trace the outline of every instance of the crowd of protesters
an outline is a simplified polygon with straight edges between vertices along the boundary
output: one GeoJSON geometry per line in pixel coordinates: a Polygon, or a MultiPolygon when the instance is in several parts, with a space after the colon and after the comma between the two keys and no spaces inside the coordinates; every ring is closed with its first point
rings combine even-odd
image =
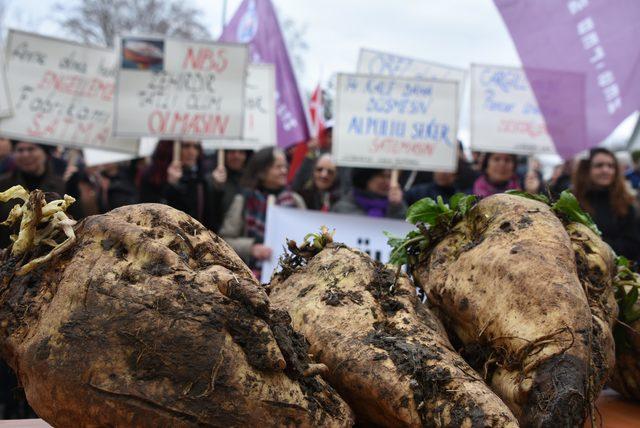
{"type": "MultiPolygon", "coordinates": [[[[30,190],[38,188],[50,199],[66,193],[78,199],[68,212],[76,219],[105,212],[121,206],[142,202],[162,203],[184,211],[224,238],[258,275],[262,261],[271,257],[272,249],[264,245],[266,209],[269,203],[295,208],[399,219],[404,218],[408,206],[425,197],[442,197],[445,201],[458,192],[476,195],[481,198],[514,189],[557,197],[564,190],[571,189],[583,208],[593,217],[604,238],[616,252],[636,262],[640,262],[640,152],[634,152],[630,163],[622,165],[613,152],[600,148],[592,149],[587,156],[566,162],[556,167],[550,179],[545,181],[538,164],[512,154],[498,153],[473,153],[472,161],[468,161],[460,149],[457,172],[427,172],[402,171],[396,181],[389,170],[338,167],[331,156],[331,129],[319,141],[309,141],[306,155],[293,174],[289,170],[291,154],[275,148],[265,148],[259,151],[225,150],[224,154],[206,153],[198,141],[159,141],[151,158],[94,167],[85,166],[79,152],[21,141],[0,140],[0,192],[18,184],[30,190]]],[[[15,379],[0,361],[0,419],[33,417],[25,403],[13,398],[17,387],[15,379]]],[[[0,225],[0,249],[10,244],[9,229],[0,225]]],[[[6,218],[12,206],[9,202],[0,206],[0,217],[6,218]]]]}

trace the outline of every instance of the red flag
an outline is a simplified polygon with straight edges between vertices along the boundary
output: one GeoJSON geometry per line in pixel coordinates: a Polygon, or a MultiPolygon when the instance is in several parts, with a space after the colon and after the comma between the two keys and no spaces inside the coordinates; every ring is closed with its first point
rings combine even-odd
{"type": "MultiPolygon", "coordinates": [[[[309,104],[309,115],[311,123],[311,130],[310,130],[312,138],[320,140],[321,136],[325,129],[325,125],[323,103],[322,90],[320,84],[318,84],[311,96],[309,104]]],[[[288,181],[291,182],[307,154],[308,148],[306,141],[297,145],[294,150],[289,171],[288,181]]]]}
{"type": "Polygon", "coordinates": [[[323,102],[322,90],[319,83],[311,96],[309,106],[309,111],[311,122],[311,133],[314,138],[319,138],[321,134],[325,128],[324,113],[323,102]]]}

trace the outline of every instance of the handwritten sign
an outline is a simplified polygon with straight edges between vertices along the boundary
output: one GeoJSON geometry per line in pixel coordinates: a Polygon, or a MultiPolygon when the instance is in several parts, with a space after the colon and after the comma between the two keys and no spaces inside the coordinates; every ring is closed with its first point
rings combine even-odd
{"type": "Polygon", "coordinates": [[[457,82],[452,82],[396,78],[390,77],[345,74],[339,74],[337,82],[336,121],[334,129],[333,152],[338,164],[346,166],[449,171],[456,170],[457,146],[457,82]]]}
{"type": "Polygon", "coordinates": [[[140,137],[147,136],[201,140],[205,139],[242,138],[244,97],[248,51],[246,46],[233,44],[185,42],[168,39],[145,37],[124,37],[119,42],[119,68],[114,129],[115,135],[123,137],[140,137]]]}
{"type": "Polygon", "coordinates": [[[79,147],[93,147],[132,153],[138,150],[136,141],[112,139],[112,117],[115,80],[115,54],[109,50],[82,45],[67,41],[13,30],[8,34],[6,61],[8,84],[14,112],[13,116],[0,120],[0,134],[9,138],[55,145],[79,147]]]}
{"type": "Polygon", "coordinates": [[[248,73],[245,94],[244,126],[243,139],[229,140],[203,140],[203,146],[207,148],[240,149],[258,150],[263,147],[276,145],[277,133],[275,91],[275,67],[271,64],[257,64],[248,66],[248,73]]]}
{"type": "Polygon", "coordinates": [[[0,118],[10,116],[14,113],[13,112],[9,95],[8,85],[6,75],[6,70],[4,58],[0,54],[0,118]]]}
{"type": "Polygon", "coordinates": [[[361,49],[359,55],[357,67],[357,73],[401,77],[405,78],[439,80],[454,81],[458,83],[459,97],[459,102],[463,101],[462,100],[467,71],[463,69],[436,63],[369,49],[361,49]]]}
{"type": "Polygon", "coordinates": [[[473,64],[471,68],[471,146],[472,150],[521,154],[555,154],[555,148],[525,73],[522,69],[509,67],[473,64]]]}

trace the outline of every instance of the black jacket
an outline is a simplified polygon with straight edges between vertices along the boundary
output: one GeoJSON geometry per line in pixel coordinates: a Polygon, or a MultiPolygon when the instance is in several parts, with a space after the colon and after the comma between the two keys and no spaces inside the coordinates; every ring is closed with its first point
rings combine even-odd
{"type": "Polygon", "coordinates": [[[212,231],[217,232],[222,222],[223,211],[222,204],[223,192],[214,188],[212,180],[208,177],[194,169],[183,168],[183,174],[179,182],[174,185],[166,183],[161,186],[156,186],[150,183],[147,178],[143,176],[140,192],[140,202],[149,202],[162,203],[187,213],[212,231]]]}
{"type": "Polygon", "coordinates": [[[610,202],[608,189],[602,191],[593,191],[586,194],[587,198],[593,212],[593,218],[601,232],[604,241],[608,243],[618,255],[622,255],[631,260],[640,260],[640,228],[639,221],[635,207],[631,205],[626,216],[620,217],[615,214],[610,202]]]}

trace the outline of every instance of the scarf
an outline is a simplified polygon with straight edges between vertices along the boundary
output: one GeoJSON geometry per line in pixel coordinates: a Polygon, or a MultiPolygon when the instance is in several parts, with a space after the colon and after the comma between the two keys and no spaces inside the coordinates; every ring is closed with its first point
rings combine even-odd
{"type": "Polygon", "coordinates": [[[369,192],[364,192],[354,188],[353,193],[354,199],[357,205],[362,208],[367,216],[381,218],[385,217],[389,203],[387,198],[376,195],[369,192]]]}
{"type": "Polygon", "coordinates": [[[254,238],[256,243],[264,243],[264,236],[268,196],[272,194],[276,196],[276,204],[280,206],[289,207],[297,207],[296,201],[293,196],[292,192],[285,190],[271,191],[264,189],[245,190],[245,205],[244,209],[245,227],[246,236],[254,238]]]}
{"type": "Polygon", "coordinates": [[[487,197],[498,193],[502,193],[508,190],[515,190],[520,189],[519,183],[517,177],[514,177],[505,183],[497,184],[490,183],[485,174],[483,174],[476,180],[473,186],[473,194],[481,198],[487,197]]]}

